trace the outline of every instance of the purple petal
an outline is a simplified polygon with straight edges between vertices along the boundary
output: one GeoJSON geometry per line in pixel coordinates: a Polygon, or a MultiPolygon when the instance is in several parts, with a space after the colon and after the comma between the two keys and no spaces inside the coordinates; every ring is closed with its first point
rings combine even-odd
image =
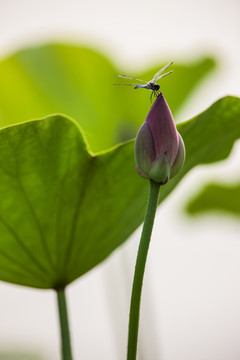
{"type": "Polygon", "coordinates": [[[177,174],[183,165],[185,160],[186,153],[185,150],[185,146],[182,138],[180,134],[178,133],[179,140],[179,144],[178,151],[176,155],[176,157],[173,164],[171,168],[171,178],[177,174]]]}
{"type": "Polygon", "coordinates": [[[157,98],[151,108],[149,112],[146,120],[150,127],[153,138],[155,149],[155,154],[156,158],[160,156],[163,153],[167,152],[169,157],[171,167],[176,157],[178,149],[179,142],[178,135],[174,121],[173,117],[166,101],[161,93],[157,98]]]}
{"type": "Polygon", "coordinates": [[[149,124],[145,121],[141,127],[140,128],[137,134],[135,144],[135,159],[138,171],[140,174],[140,171],[145,174],[148,175],[148,173],[151,168],[153,162],[155,158],[155,152],[152,133],[149,127],[149,124]]]}

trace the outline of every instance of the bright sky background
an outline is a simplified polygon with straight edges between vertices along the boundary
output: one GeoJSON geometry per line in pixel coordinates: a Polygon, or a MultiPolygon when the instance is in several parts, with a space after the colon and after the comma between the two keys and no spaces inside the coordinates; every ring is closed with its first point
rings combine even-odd
{"type": "MultiPolygon", "coordinates": [[[[141,328],[139,352],[139,360],[240,360],[240,221],[219,215],[191,220],[183,214],[182,207],[189,196],[210,179],[229,181],[240,179],[240,168],[239,163],[240,147],[237,143],[228,161],[209,167],[205,166],[194,170],[180,185],[174,193],[158,211],[148,261],[143,294],[143,313],[141,319],[141,328]]],[[[117,64],[137,70],[156,62],[157,58],[175,61],[193,59],[205,54],[217,56],[219,68],[195,93],[188,105],[179,115],[178,120],[184,120],[203,110],[220,97],[228,94],[240,96],[240,49],[239,45],[240,31],[240,0],[163,1],[155,0],[101,0],[78,1],[74,0],[0,0],[0,58],[23,46],[49,40],[67,40],[94,47],[103,52],[117,64]]],[[[127,244],[117,251],[103,264],[71,285],[68,290],[68,294],[75,359],[94,360],[121,360],[125,358],[130,288],[140,231],[139,229],[127,244]]],[[[30,350],[41,353],[44,360],[59,360],[58,320],[55,305],[55,294],[51,291],[41,291],[0,283],[0,351],[10,349],[30,350]]]]}

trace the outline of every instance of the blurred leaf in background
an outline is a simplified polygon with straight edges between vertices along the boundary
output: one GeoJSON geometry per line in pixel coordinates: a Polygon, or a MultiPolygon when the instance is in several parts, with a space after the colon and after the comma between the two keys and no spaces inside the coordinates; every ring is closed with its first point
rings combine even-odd
{"type": "Polygon", "coordinates": [[[208,212],[209,213],[218,212],[222,212],[230,214],[239,217],[240,215],[240,183],[232,184],[222,184],[212,183],[207,185],[201,189],[201,191],[190,200],[186,207],[187,213],[191,215],[197,215],[208,212]]]}
{"type": "MultiPolygon", "coordinates": [[[[136,174],[134,160],[134,141],[125,142],[109,150],[95,155],[88,149],[79,125],[68,118],[58,115],[5,128],[0,130],[0,279],[8,282],[42,288],[57,288],[68,284],[101,262],[116,248],[124,242],[141,223],[145,211],[148,183],[136,174]]],[[[236,139],[240,138],[240,98],[226,97],[216,102],[207,110],[190,120],[177,126],[184,140],[187,154],[186,161],[181,171],[161,189],[161,202],[166,198],[179,182],[191,169],[200,164],[207,164],[224,159],[228,156],[236,139]]]]}
{"type": "Polygon", "coordinates": [[[2,351],[0,349],[0,360],[46,360],[46,358],[29,351],[16,350],[14,351],[10,350],[2,351]]]}
{"type": "MultiPolygon", "coordinates": [[[[1,80],[0,95],[0,126],[3,126],[41,117],[56,113],[62,113],[72,117],[80,124],[86,134],[92,151],[99,151],[106,149],[119,142],[135,137],[138,128],[145,119],[151,104],[149,100],[150,95],[147,91],[135,90],[129,87],[119,87],[112,85],[120,82],[116,74],[127,73],[140,76],[144,79],[150,80],[160,68],[172,59],[166,59],[165,64],[161,61],[144,73],[136,74],[129,69],[116,69],[106,57],[90,49],[76,46],[56,44],[50,44],[22,50],[0,62],[0,76],[1,80]]],[[[180,109],[198,83],[216,67],[213,59],[204,57],[193,63],[179,64],[173,64],[174,76],[162,80],[160,86],[174,114],[180,109]]]]}

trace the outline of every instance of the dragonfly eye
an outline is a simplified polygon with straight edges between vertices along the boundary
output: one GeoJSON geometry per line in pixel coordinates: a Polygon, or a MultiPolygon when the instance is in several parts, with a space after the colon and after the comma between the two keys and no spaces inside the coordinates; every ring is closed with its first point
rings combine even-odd
{"type": "Polygon", "coordinates": [[[154,84],[154,91],[158,91],[160,89],[160,85],[158,84],[154,84]]]}

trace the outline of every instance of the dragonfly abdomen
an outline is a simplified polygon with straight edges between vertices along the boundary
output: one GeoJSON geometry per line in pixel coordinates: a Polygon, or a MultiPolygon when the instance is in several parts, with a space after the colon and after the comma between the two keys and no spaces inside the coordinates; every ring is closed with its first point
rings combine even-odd
{"type": "Polygon", "coordinates": [[[134,88],[134,89],[141,88],[149,89],[149,88],[148,84],[144,85],[139,84],[140,85],[136,85],[134,88]]]}

